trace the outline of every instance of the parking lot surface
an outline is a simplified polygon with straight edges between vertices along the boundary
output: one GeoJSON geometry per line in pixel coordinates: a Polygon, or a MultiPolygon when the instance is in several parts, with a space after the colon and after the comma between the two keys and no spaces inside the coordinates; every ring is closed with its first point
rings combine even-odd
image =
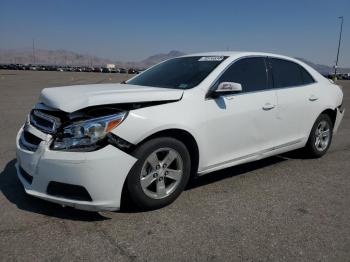
{"type": "MultiPolygon", "coordinates": [[[[139,212],[133,209],[111,212],[91,213],[63,207],[34,198],[25,194],[16,176],[15,167],[15,136],[26,115],[37,100],[41,89],[45,87],[93,83],[108,83],[119,82],[131,76],[122,74],[10,71],[2,70],[0,76],[0,261],[212,261],[350,261],[350,117],[347,113],[328,153],[322,159],[305,159],[295,153],[287,154],[227,169],[207,175],[193,181],[175,203],[162,209],[148,212],[139,212]]],[[[350,110],[350,81],[339,81],[344,87],[344,105],[350,110]]]]}

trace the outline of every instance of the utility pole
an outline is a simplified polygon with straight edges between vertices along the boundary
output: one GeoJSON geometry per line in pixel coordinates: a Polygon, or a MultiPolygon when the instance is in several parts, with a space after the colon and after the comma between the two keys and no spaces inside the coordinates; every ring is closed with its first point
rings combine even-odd
{"type": "Polygon", "coordinates": [[[36,61],[34,60],[36,60],[35,57],[35,47],[34,38],[32,41],[32,47],[33,59],[33,63],[34,65],[36,61]]]}
{"type": "Polygon", "coordinates": [[[339,39],[337,53],[335,68],[334,73],[335,78],[337,73],[338,61],[339,55],[341,42],[342,34],[343,20],[343,16],[341,16],[337,18],[341,19],[341,23],[340,30],[339,39]]]}

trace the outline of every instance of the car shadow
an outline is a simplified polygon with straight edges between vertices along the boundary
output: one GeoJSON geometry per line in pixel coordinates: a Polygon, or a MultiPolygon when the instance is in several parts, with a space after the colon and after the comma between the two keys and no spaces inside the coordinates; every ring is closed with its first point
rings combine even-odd
{"type": "MultiPolygon", "coordinates": [[[[68,220],[93,221],[100,221],[110,219],[97,212],[92,212],[84,211],[68,207],[63,207],[57,204],[39,199],[26,194],[20,181],[18,180],[15,166],[16,160],[14,159],[8,163],[0,175],[0,190],[7,199],[12,203],[16,205],[19,209],[27,211],[68,220]]],[[[186,187],[186,191],[220,181],[225,179],[243,174],[291,159],[303,159],[304,157],[298,150],[281,155],[275,156],[260,160],[232,167],[217,171],[192,179],[186,187]]],[[[133,213],[146,212],[138,208],[127,195],[128,195],[124,189],[122,196],[122,203],[120,211],[116,212],[127,213],[133,213]]]]}
{"type": "Polygon", "coordinates": [[[40,214],[58,218],[70,220],[89,221],[100,221],[110,219],[110,218],[104,216],[97,212],[92,212],[84,211],[68,207],[63,207],[57,204],[52,203],[30,196],[26,194],[22,185],[17,177],[15,165],[16,161],[15,159],[9,161],[0,175],[0,190],[5,197],[12,203],[16,205],[19,209],[40,214]]]}
{"type": "Polygon", "coordinates": [[[227,168],[207,174],[202,176],[196,177],[190,181],[185,190],[190,190],[202,186],[220,181],[229,178],[243,174],[275,164],[281,162],[288,160],[288,158],[281,155],[282,156],[274,156],[260,160],[227,168]]]}
{"type": "MultiPolygon", "coordinates": [[[[292,158],[287,156],[283,155],[279,155],[270,157],[260,160],[227,168],[207,174],[206,175],[193,177],[189,182],[185,189],[187,191],[203,186],[217,182],[229,178],[250,172],[259,169],[285,161],[292,158]]],[[[143,210],[138,208],[128,196],[127,191],[126,193],[125,188],[122,195],[122,204],[120,212],[127,213],[132,213],[147,212],[147,210],[143,210]]],[[[293,155],[296,158],[301,155],[297,152],[293,153],[293,155]]]]}

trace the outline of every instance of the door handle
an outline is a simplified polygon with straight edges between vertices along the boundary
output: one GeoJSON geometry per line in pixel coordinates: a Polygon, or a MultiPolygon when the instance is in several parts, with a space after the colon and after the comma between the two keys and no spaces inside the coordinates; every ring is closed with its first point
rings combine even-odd
{"type": "Polygon", "coordinates": [[[309,97],[309,101],[314,101],[318,100],[318,97],[314,96],[316,95],[312,95],[309,97]]]}
{"type": "Polygon", "coordinates": [[[273,109],[273,108],[276,106],[270,103],[266,103],[262,108],[264,109],[262,110],[266,110],[265,111],[273,109]]]}

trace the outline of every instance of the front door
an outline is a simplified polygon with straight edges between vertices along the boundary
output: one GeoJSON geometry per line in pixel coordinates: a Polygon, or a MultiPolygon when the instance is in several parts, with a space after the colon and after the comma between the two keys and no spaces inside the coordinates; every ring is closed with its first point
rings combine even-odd
{"type": "Polygon", "coordinates": [[[206,132],[207,140],[207,149],[210,153],[206,154],[208,158],[203,160],[207,165],[207,170],[214,170],[220,166],[228,166],[241,160],[253,158],[260,154],[264,151],[275,146],[276,120],[277,101],[276,96],[276,92],[272,88],[268,75],[265,58],[263,57],[242,58],[234,63],[221,75],[215,86],[222,82],[233,82],[242,84],[242,92],[225,95],[214,99],[210,97],[206,102],[206,106],[208,119],[206,132]]]}

